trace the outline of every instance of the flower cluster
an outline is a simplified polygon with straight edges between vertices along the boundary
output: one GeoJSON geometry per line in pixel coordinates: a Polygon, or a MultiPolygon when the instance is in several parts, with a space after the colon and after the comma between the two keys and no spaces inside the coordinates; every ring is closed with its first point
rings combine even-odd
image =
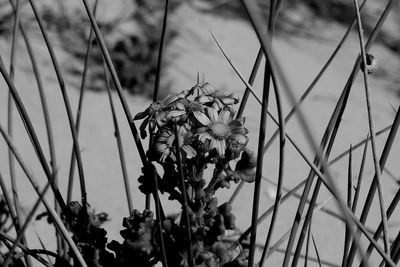
{"type": "Polygon", "coordinates": [[[235,94],[226,94],[218,90],[216,90],[207,83],[195,86],[190,90],[181,92],[175,95],[169,96],[163,100],[152,104],[143,112],[138,113],[134,119],[137,120],[144,119],[140,126],[141,137],[145,139],[147,126],[150,132],[155,133],[155,139],[154,146],[151,147],[152,159],[162,164],[169,158],[175,162],[176,148],[176,141],[178,142],[184,156],[188,158],[196,157],[198,153],[211,159],[216,157],[220,159],[227,157],[231,159],[237,158],[240,153],[246,146],[248,142],[247,130],[244,126],[244,118],[234,118],[234,111],[233,106],[238,103],[239,99],[235,94]],[[175,134],[175,126],[177,129],[178,134],[175,134]]]}
{"type": "MultiPolygon", "coordinates": [[[[191,248],[194,267],[212,266],[247,266],[247,252],[234,244],[222,241],[227,230],[235,230],[235,217],[232,213],[232,206],[228,202],[218,206],[218,200],[214,195],[219,188],[229,188],[232,182],[238,183],[239,181],[254,182],[256,159],[253,152],[246,148],[249,140],[247,136],[248,130],[244,127],[245,119],[236,116],[234,107],[240,100],[235,94],[227,94],[214,88],[208,83],[196,84],[191,89],[167,97],[163,100],[153,103],[143,112],[137,114],[134,120],[143,120],[140,126],[140,132],[143,139],[150,133],[150,144],[147,154],[150,164],[142,169],[143,174],[139,177],[140,189],[143,193],[150,194],[158,190],[162,193],[169,193],[169,199],[179,201],[189,216],[189,224],[191,232],[191,240],[187,240],[184,216],[173,218],[162,218],[163,234],[168,264],[174,266],[189,266],[187,247],[191,248]],[[210,166],[214,168],[212,177],[204,177],[204,170],[210,166]],[[162,177],[157,174],[154,164],[161,164],[164,171],[162,177]],[[184,187],[181,183],[182,175],[184,180],[184,187]],[[187,204],[183,202],[186,194],[187,204]]],[[[124,234],[127,230],[120,233],[126,241],[118,247],[121,249],[127,244],[137,248],[135,255],[142,259],[148,258],[147,265],[142,262],[142,266],[150,266],[162,258],[159,242],[160,233],[157,229],[155,221],[146,210],[142,215],[135,211],[130,220],[136,221],[131,228],[129,237],[124,234]],[[148,220],[142,221],[145,216],[148,220]]]]}

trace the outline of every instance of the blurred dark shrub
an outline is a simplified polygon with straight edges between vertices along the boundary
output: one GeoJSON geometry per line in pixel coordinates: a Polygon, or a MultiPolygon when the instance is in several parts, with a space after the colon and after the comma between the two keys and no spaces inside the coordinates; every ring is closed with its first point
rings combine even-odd
{"type": "MultiPolygon", "coordinates": [[[[130,93],[143,95],[148,97],[152,97],[155,77],[164,11],[164,4],[156,0],[133,0],[125,3],[122,11],[109,21],[99,20],[98,24],[102,33],[122,86],[130,93]]],[[[54,6],[49,6],[44,10],[43,15],[49,29],[53,30],[58,37],[61,46],[75,59],[79,59],[79,63],[68,64],[69,71],[73,74],[81,75],[83,68],[82,63],[85,57],[90,26],[87,15],[81,7],[71,11],[58,9],[54,10],[54,6]]],[[[87,87],[94,90],[105,90],[104,82],[103,59],[100,48],[94,38],[92,45],[92,50],[90,58],[87,87]]],[[[170,87],[170,82],[165,74],[170,61],[168,54],[164,53],[160,93],[166,95],[170,87]]],[[[166,33],[165,44],[165,50],[179,33],[169,26],[166,33]]],[[[172,0],[169,6],[169,12],[173,13],[179,6],[182,0],[172,0]]]]}

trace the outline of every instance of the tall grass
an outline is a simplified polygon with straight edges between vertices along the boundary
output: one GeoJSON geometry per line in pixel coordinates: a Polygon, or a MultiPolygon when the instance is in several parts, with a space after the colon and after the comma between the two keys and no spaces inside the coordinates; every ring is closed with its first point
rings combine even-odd
{"type": "MultiPolygon", "coordinates": [[[[226,160],[216,161],[213,177],[203,192],[195,192],[194,184],[202,182],[204,162],[199,161],[198,166],[187,164],[188,160],[182,152],[186,144],[180,141],[180,127],[175,120],[173,132],[176,170],[176,197],[182,207],[181,215],[175,217],[166,215],[163,207],[168,204],[162,201],[159,195],[170,189],[165,183],[164,173],[159,173],[152,153],[160,136],[149,126],[149,150],[145,150],[127,100],[95,16],[100,1],[96,1],[92,9],[87,0],[81,0],[90,25],[83,68],[78,106],[74,117],[63,72],[60,66],[49,31],[43,23],[36,0],[28,0],[51,60],[63,99],[73,146],[69,163],[61,163],[56,158],[57,147],[53,134],[51,115],[42,79],[43,73],[37,62],[37,54],[21,20],[20,0],[9,2],[14,13],[9,70],[4,66],[3,55],[0,55],[0,71],[8,88],[7,129],[0,124],[0,132],[9,149],[9,176],[0,170],[0,185],[8,213],[0,215],[10,219],[15,235],[8,235],[6,226],[0,225],[0,263],[4,266],[33,266],[37,264],[47,266],[124,266],[129,260],[129,251],[124,250],[115,242],[104,241],[105,232],[93,221],[102,217],[89,211],[90,196],[87,196],[85,169],[79,138],[87,72],[90,67],[91,47],[94,41],[99,45],[104,61],[104,80],[111,112],[122,177],[129,217],[124,218],[121,234],[126,239],[128,229],[139,227],[145,233],[149,243],[158,247],[159,251],[149,253],[148,265],[153,267],[158,261],[164,266],[173,266],[179,261],[179,266],[213,266],[236,267],[269,266],[270,255],[282,253],[282,266],[299,266],[302,259],[307,267],[313,262],[319,266],[355,266],[356,252],[360,259],[360,266],[371,266],[370,256],[375,249],[382,266],[396,266],[400,258],[400,236],[390,236],[389,222],[400,200],[400,187],[386,208],[382,183],[382,174],[394,143],[400,122],[400,108],[391,125],[379,131],[375,130],[369,79],[367,55],[395,4],[395,0],[389,0],[365,44],[360,13],[367,0],[360,5],[354,0],[354,18],[336,48],[299,99],[295,97],[289,80],[272,45],[276,26],[283,0],[270,0],[268,22],[265,26],[257,5],[252,0],[242,0],[241,4],[258,39],[260,46],[249,79],[245,78],[216,37],[211,34],[227,61],[242,81],[245,88],[239,109],[235,116],[238,122],[242,119],[249,98],[254,97],[260,105],[261,112],[255,161],[254,188],[252,199],[251,222],[239,235],[227,238],[214,233],[213,245],[218,243],[220,251],[235,251],[235,255],[220,255],[216,258],[201,251],[203,244],[199,244],[199,233],[194,230],[196,222],[195,205],[196,194],[204,193],[208,202],[219,187],[221,170],[231,170],[226,160]],[[357,58],[320,141],[315,138],[310,128],[310,118],[306,117],[300,107],[309,96],[345,44],[356,23],[360,46],[357,58]],[[349,104],[349,95],[360,69],[363,73],[369,129],[367,137],[334,158],[331,157],[344,112],[349,104]],[[45,154],[27,108],[21,98],[14,77],[19,35],[23,37],[36,81],[41,102],[49,151],[49,159],[45,154]],[[142,165],[142,179],[149,178],[141,186],[152,185],[151,190],[144,190],[145,211],[140,213],[132,198],[130,183],[133,175],[128,175],[125,151],[130,149],[123,140],[112,92],[115,88],[142,165]],[[343,247],[336,247],[343,257],[333,262],[324,259],[314,231],[316,211],[325,212],[333,219],[344,223],[343,232],[336,233],[343,238],[343,247]],[[31,249],[25,237],[25,232],[32,231],[30,223],[42,203],[56,229],[57,249],[31,249]],[[13,108],[14,104],[47,179],[46,186],[40,186],[13,140],[13,108]],[[307,177],[291,188],[285,186],[290,159],[285,154],[290,144],[310,168],[307,177]],[[20,193],[17,187],[15,159],[38,196],[25,219],[21,214],[20,193]],[[276,182],[265,178],[264,156],[279,135],[278,173],[276,182]],[[293,199],[298,205],[290,229],[278,237],[278,219],[284,211],[282,203],[293,199]],[[332,174],[332,166],[348,154],[346,201],[332,174]],[[286,126],[296,114],[299,120],[302,132],[312,150],[313,159],[306,153],[304,148],[288,130],[286,126]],[[375,174],[364,202],[360,200],[361,188],[367,186],[365,171],[370,141],[375,174]],[[261,193],[266,181],[277,186],[273,205],[260,213],[261,193]],[[381,224],[374,228],[366,224],[377,190],[381,224]],[[68,187],[65,200],[59,188],[58,164],[69,166],[68,187]],[[179,250],[168,246],[176,236],[170,234],[176,220],[182,235],[180,240],[185,248],[179,255],[173,255],[179,250]],[[78,169],[81,197],[80,202],[72,201],[75,165],[78,169]],[[265,60],[261,95],[253,87],[263,56],[265,60]],[[352,179],[355,167],[354,156],[358,148],[363,148],[361,161],[356,182],[352,179]],[[284,93],[290,101],[291,108],[286,116],[282,104],[284,93]],[[319,202],[322,187],[332,195],[327,201],[319,202]],[[44,196],[50,187],[56,202],[52,206],[44,196]],[[331,198],[336,202],[338,213],[324,207],[331,198]],[[266,136],[271,124],[269,120],[279,127],[267,141],[266,136]],[[379,148],[376,139],[388,131],[384,147],[379,148]],[[268,228],[267,235],[260,238],[258,226],[264,223],[268,228]],[[277,117],[270,110],[270,102],[275,100],[277,117]],[[151,195],[154,200],[155,219],[151,216],[151,195]],[[55,265],[40,255],[48,255],[56,259],[55,265]],[[83,244],[90,246],[94,254],[89,257],[87,249],[83,244]],[[6,178],[10,179],[11,195],[6,185],[6,178]],[[360,219],[356,214],[363,203],[360,219]],[[231,257],[229,261],[222,261],[224,256],[231,257]],[[270,222],[264,222],[271,215],[270,222]],[[259,239],[265,240],[260,246],[259,239]],[[175,261],[179,256],[184,260],[175,261]]],[[[160,81],[163,67],[165,35],[168,30],[169,1],[166,0],[160,38],[152,104],[160,104],[160,81]]],[[[228,202],[215,208],[221,217],[218,231],[225,233],[227,218],[232,219],[231,205],[235,205],[240,192],[246,185],[243,178],[228,202]]],[[[148,243],[141,239],[139,250],[147,253],[148,243]]],[[[198,81],[191,91],[210,85],[198,81]]]]}

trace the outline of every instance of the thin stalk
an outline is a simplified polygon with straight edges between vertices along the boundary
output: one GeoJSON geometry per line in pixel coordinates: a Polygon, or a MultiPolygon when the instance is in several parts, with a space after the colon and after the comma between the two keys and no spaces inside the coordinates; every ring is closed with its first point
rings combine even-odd
{"type": "MultiPolygon", "coordinates": [[[[364,223],[368,215],[376,189],[375,178],[374,179],[369,190],[368,194],[360,219],[361,222],[364,223]]],[[[373,31],[370,38],[370,40],[373,35],[375,38],[378,33],[378,30],[381,28],[383,23],[389,14],[393,6],[396,2],[395,0],[389,0],[389,1],[386,6],[373,31]]],[[[355,249],[353,245],[350,250],[347,265],[351,266],[353,262],[355,254],[355,249]]],[[[382,169],[385,165],[386,161],[387,158],[382,161],[382,157],[381,155],[380,165],[382,169]]],[[[385,153],[389,153],[390,149],[391,149],[391,145],[386,149],[389,149],[385,152],[386,148],[386,144],[388,144],[388,142],[386,142],[384,150],[384,152],[382,152],[382,156],[385,153]]],[[[367,42],[366,46],[366,50],[368,50],[369,46],[368,47],[369,42],[367,42]]],[[[396,114],[396,119],[398,115],[399,114],[396,114]]],[[[393,125],[391,130],[392,132],[393,127],[393,125]]],[[[396,129],[395,131],[397,131],[397,126],[396,129]]]]}
{"type": "Polygon", "coordinates": [[[313,235],[311,233],[314,248],[316,253],[319,266],[322,267],[321,263],[321,259],[320,258],[318,249],[313,235]]]}
{"type": "MultiPolygon", "coordinates": [[[[367,152],[368,146],[368,142],[365,142],[362,158],[361,162],[360,167],[357,184],[354,196],[352,203],[352,212],[355,214],[357,207],[357,205],[361,188],[365,166],[367,152]]],[[[367,135],[367,140],[369,136],[370,135],[367,135]]]]}
{"type": "Polygon", "coordinates": [[[384,232],[383,230],[385,252],[388,253],[390,249],[390,246],[388,236],[388,224],[386,214],[385,202],[383,196],[383,190],[381,182],[381,171],[380,169],[376,146],[375,135],[374,123],[372,117],[373,112],[372,107],[370,100],[370,94],[368,80],[368,74],[366,69],[367,65],[366,54],[364,45],[364,41],[362,25],[359,8],[357,0],[353,0],[354,4],[355,10],[357,16],[358,28],[358,33],[362,58],[362,61],[364,65],[363,78],[364,82],[367,110],[369,126],[369,130],[371,137],[371,145],[374,165],[376,176],[375,174],[375,178],[377,182],[379,202],[384,232]]]}
{"type": "Polygon", "coordinates": [[[308,208],[300,235],[295,251],[293,258],[292,265],[292,267],[296,266],[298,262],[299,256],[301,252],[304,239],[306,235],[308,226],[311,224],[312,217],[313,215],[314,209],[321,185],[321,180],[317,180],[308,208]]]}
{"type": "MultiPolygon", "coordinates": [[[[89,61],[92,47],[93,35],[93,27],[90,28],[89,37],[87,43],[86,51],[84,61],[84,66],[81,81],[79,95],[78,106],[76,116],[75,126],[77,134],[79,135],[80,127],[82,112],[83,102],[86,90],[85,90],[87,78],[87,74],[89,65],[89,61]]],[[[67,194],[67,203],[71,202],[72,198],[73,187],[74,175],[76,163],[76,159],[74,151],[74,147],[72,147],[71,152],[70,163],[67,194]]],[[[96,0],[93,9],[93,13],[96,17],[98,2],[98,0],[96,0]]]]}
{"type": "MultiPolygon", "coordinates": [[[[389,206],[386,215],[387,213],[388,220],[391,217],[394,211],[398,205],[400,201],[400,188],[399,188],[391,202],[389,206]]],[[[382,223],[380,223],[373,237],[376,240],[381,236],[383,229],[382,223]]],[[[369,245],[365,254],[367,260],[373,250],[373,247],[370,246],[369,245]]]]}
{"type": "MultiPolygon", "coordinates": [[[[366,230],[353,214],[347,207],[339,195],[336,186],[323,158],[320,154],[318,147],[313,139],[313,135],[303,113],[302,113],[300,109],[299,114],[300,123],[308,142],[314,150],[317,156],[318,161],[322,162],[322,167],[326,170],[327,174],[328,180],[324,179],[324,183],[332,192],[337,200],[338,206],[343,213],[348,224],[351,225],[350,220],[353,220],[371,242],[375,244],[379,252],[391,266],[395,266],[393,262],[383,250],[379,246],[366,231],[366,230]]],[[[273,54],[267,40],[261,33],[261,20],[256,15],[256,10],[252,2],[248,2],[241,0],[242,4],[245,8],[253,27],[262,46],[267,59],[271,62],[271,66],[276,70],[278,75],[281,79],[284,88],[287,89],[287,94],[291,102],[295,104],[295,98],[289,84],[286,79],[281,68],[273,54]]],[[[352,235],[356,235],[354,229],[352,229],[352,235]]],[[[360,244],[357,243],[357,247],[361,249],[360,244]]]]}
{"type": "Polygon", "coordinates": [[[253,199],[252,215],[251,224],[252,226],[250,240],[250,249],[248,259],[248,266],[253,267],[254,261],[255,246],[254,245],[256,241],[258,212],[259,210],[260,193],[264,154],[263,153],[263,148],[265,140],[267,121],[267,114],[269,99],[269,90],[270,92],[269,83],[270,79],[269,75],[271,72],[271,67],[266,64],[263,93],[262,102],[260,123],[258,144],[257,157],[257,166],[256,170],[255,179],[253,199]]]}
{"type": "MultiPolygon", "coordinates": [[[[266,258],[269,258],[285,241],[289,238],[290,234],[290,229],[284,233],[278,240],[269,250],[268,254],[267,254],[266,258]]],[[[317,206],[314,206],[314,212],[318,212],[323,210],[325,205],[327,204],[330,199],[330,198],[317,206]]],[[[307,217],[303,216],[300,219],[300,221],[305,221],[303,220],[307,217]]],[[[308,224],[308,229],[310,229],[310,225],[312,224],[308,224]]],[[[292,253],[293,255],[295,254],[293,253],[292,253]]]]}
{"type": "MultiPolygon", "coordinates": [[[[9,164],[9,168],[13,200],[15,209],[15,219],[18,226],[16,229],[18,229],[17,233],[20,233],[19,229],[21,216],[19,197],[16,177],[15,172],[15,162],[11,151],[8,149],[9,164]]],[[[17,46],[18,34],[18,27],[20,20],[20,1],[16,0],[13,24],[12,35],[12,39],[10,59],[10,67],[9,72],[10,78],[14,83],[15,63],[15,59],[17,46]]],[[[7,127],[8,133],[12,139],[13,135],[13,101],[11,93],[9,91],[8,96],[8,101],[7,120],[8,124],[7,127]]],[[[32,262],[28,256],[25,256],[25,261],[28,267],[32,266],[32,262]]],[[[22,243],[26,245],[26,239],[24,234],[21,240],[22,243]]]]}
{"type": "Polygon", "coordinates": [[[3,177],[0,172],[0,187],[3,193],[4,199],[10,215],[13,225],[17,234],[18,233],[20,232],[20,227],[19,222],[16,217],[11,198],[7,190],[3,177]]]}
{"type": "MultiPolygon", "coordinates": [[[[330,166],[334,164],[343,158],[348,154],[350,150],[348,149],[343,152],[328,162],[329,167],[330,166]]],[[[357,150],[359,148],[363,145],[364,145],[370,140],[370,136],[368,134],[368,137],[359,142],[355,145],[353,145],[353,151],[357,150]]],[[[391,129],[392,125],[390,125],[382,129],[376,133],[376,137],[378,137],[380,136],[391,129]]]]}
{"type": "Polygon", "coordinates": [[[105,43],[98,26],[95,20],[93,13],[92,13],[87,0],[82,0],[89,18],[91,24],[95,33],[102,53],[104,57],[112,79],[116,89],[128,123],[137,148],[139,153],[140,158],[142,162],[143,166],[147,166],[148,162],[147,161],[146,155],[144,150],[136,127],[134,123],[133,118],[128,105],[116,72],[112,62],[111,58],[107,49],[105,43]]]}
{"type": "Polygon", "coordinates": [[[36,6],[33,0],[29,0],[31,7],[41,31],[44,40],[53,64],[54,69],[59,83],[65,106],[67,114],[75,151],[81,188],[82,204],[83,209],[86,211],[87,207],[87,197],[85,180],[82,161],[80,148],[76,130],[69,99],[66,89],[64,80],[56,57],[55,56],[53,48],[48,37],[47,32],[43,25],[42,20],[39,14],[36,6]]]}
{"type": "MultiPolygon", "coordinates": [[[[282,203],[284,202],[292,196],[305,184],[306,180],[304,180],[298,184],[290,190],[282,197],[281,202],[282,203]]],[[[271,214],[273,210],[273,206],[272,206],[269,208],[258,218],[257,223],[258,224],[260,224],[265,218],[271,214]]],[[[238,242],[241,243],[251,232],[252,226],[250,226],[242,233],[238,239],[238,242]]]]}
{"type": "MultiPolygon", "coordinates": [[[[153,94],[153,102],[157,102],[158,100],[159,90],[161,75],[161,70],[162,64],[163,54],[165,39],[167,25],[168,13],[168,8],[169,2],[170,1],[166,0],[165,5],[163,21],[160,41],[159,48],[158,53],[159,51],[157,62],[157,67],[156,71],[154,87],[153,94]]],[[[149,130],[150,137],[149,140],[149,147],[152,147],[154,142],[154,132],[149,130]]],[[[145,207],[146,209],[150,209],[150,196],[148,193],[146,196],[145,203],[145,207]]],[[[158,186],[156,189],[158,190],[158,186]]]]}
{"type": "MultiPolygon", "coordinates": [[[[30,255],[39,262],[45,266],[50,267],[54,267],[50,263],[45,260],[40,256],[34,253],[24,245],[20,243],[17,243],[17,246],[24,252],[30,255]]],[[[7,242],[14,243],[14,239],[9,236],[6,234],[0,231],[0,238],[6,246],[9,246],[7,242]]]]}
{"type": "Polygon", "coordinates": [[[117,142],[118,149],[121,166],[122,174],[125,187],[125,191],[127,200],[128,208],[128,214],[130,214],[133,209],[132,198],[131,194],[128,173],[127,175],[126,161],[124,153],[122,141],[121,139],[119,125],[115,111],[114,105],[111,93],[110,82],[109,78],[105,64],[103,64],[104,68],[105,81],[112,115],[113,120],[115,137],[117,142]]]}
{"type": "MultiPolygon", "coordinates": [[[[344,35],[329,58],[325,64],[308,87],[296,103],[289,112],[285,119],[285,123],[288,123],[293,116],[311,92],[328,68],[344,44],[356,23],[356,18],[354,18],[352,22],[348,27],[344,35]]],[[[278,130],[274,132],[274,133],[268,141],[264,149],[266,152],[278,135],[278,130]]],[[[360,8],[361,10],[367,1],[368,0],[364,0],[360,8]]]]}
{"type": "MultiPolygon", "coordinates": [[[[300,254],[307,230],[308,224],[311,223],[312,216],[316,202],[322,182],[319,178],[316,183],[308,209],[304,223],[301,231],[298,240],[295,252],[292,263],[292,266],[296,266],[299,258],[299,254],[300,254]]],[[[334,143],[335,137],[339,128],[340,127],[334,127],[332,133],[331,138],[330,138],[327,146],[326,151],[324,156],[326,161],[330,154],[334,143]]],[[[306,193],[308,196],[307,187],[306,186],[299,204],[303,201],[307,202],[307,198],[306,193]]],[[[310,171],[307,180],[311,182],[311,185],[314,177],[315,176],[313,171],[310,171]]],[[[316,158],[314,161],[319,162],[320,160],[316,158]]],[[[325,171],[322,167],[321,170],[323,174],[325,171]]],[[[321,147],[323,148],[326,144],[322,144],[321,147]]],[[[295,220],[296,222],[296,217],[295,220]]]]}
{"type": "Polygon", "coordinates": [[[384,168],[383,171],[384,172],[397,184],[399,184],[400,183],[400,179],[393,174],[388,168],[384,168]]]}
{"type": "MultiPolygon", "coordinates": [[[[76,245],[72,239],[68,231],[60,218],[57,213],[52,206],[51,206],[44,196],[41,200],[45,207],[47,211],[53,220],[64,239],[67,241],[72,251],[76,257],[79,263],[83,267],[87,267],[85,262],[76,245]]],[[[30,182],[33,188],[40,198],[41,191],[34,177],[16,149],[13,143],[10,138],[1,125],[0,126],[0,132],[6,142],[8,146],[12,151],[17,161],[30,182]]]]}
{"type": "MultiPolygon", "coordinates": [[[[286,141],[285,137],[286,133],[285,128],[285,123],[283,114],[281,97],[280,93],[280,89],[275,81],[274,88],[275,96],[279,121],[279,133],[280,137],[279,150],[279,162],[278,179],[276,195],[269,229],[266,238],[264,250],[262,254],[261,261],[261,265],[263,264],[267,250],[271,241],[272,236],[277,218],[282,196],[283,179],[285,162],[285,145],[286,141]]],[[[271,37],[270,41],[272,44],[273,25],[274,11],[271,7],[270,12],[270,18],[269,25],[270,30],[268,31],[271,37]]],[[[265,68],[269,70],[268,76],[268,80],[272,72],[270,69],[270,65],[266,63],[265,68]]],[[[273,0],[271,0],[270,5],[273,6],[276,2],[273,0]]]]}
{"type": "MultiPolygon", "coordinates": [[[[276,4],[270,5],[270,13],[268,23],[267,31],[271,33],[273,32],[275,23],[277,18],[279,14],[279,11],[280,5],[282,1],[280,0],[274,0],[276,4]]],[[[262,48],[260,47],[257,54],[250,76],[248,80],[248,83],[252,86],[255,80],[263,55],[262,48]]],[[[246,86],[236,117],[238,118],[242,117],[247,101],[251,91],[249,87],[246,86]]],[[[272,34],[271,36],[271,42],[272,40],[272,34]]]]}
{"type": "MultiPolygon", "coordinates": [[[[43,241],[38,234],[37,232],[36,235],[36,236],[43,250],[46,250],[46,248],[43,241]]],[[[49,255],[46,255],[47,259],[49,263],[53,263],[52,262],[49,255]]],[[[39,200],[40,202],[40,199],[39,200]]]]}
{"type": "Polygon", "coordinates": [[[24,123],[25,128],[29,136],[38,158],[47,178],[51,185],[54,194],[63,212],[66,213],[66,206],[61,194],[57,187],[52,180],[53,178],[45,157],[41,146],[36,133],[34,129],[31,121],[20,97],[4,66],[1,56],[0,57],[0,71],[9,89],[13,96],[13,98],[17,107],[21,118],[24,123]]]}
{"type": "Polygon", "coordinates": [[[153,96],[153,102],[157,102],[159,93],[160,80],[161,76],[161,71],[163,55],[166,32],[167,25],[168,13],[169,0],[165,0],[165,7],[163,20],[161,36],[158,53],[157,67],[156,71],[154,87],[153,96]]]}
{"type": "Polygon", "coordinates": [[[176,122],[175,123],[175,128],[174,126],[175,134],[175,145],[177,162],[180,179],[181,189],[183,202],[182,205],[182,211],[186,226],[186,235],[188,244],[187,245],[188,265],[189,267],[193,267],[194,265],[192,251],[192,243],[191,230],[189,214],[189,208],[188,204],[187,195],[183,170],[183,162],[181,156],[181,148],[180,139],[176,122]]]}
{"type": "MultiPolygon", "coordinates": [[[[354,18],[353,22],[348,28],[346,32],[330,57],[321,70],[317,75],[303,94],[293,107],[288,114],[285,119],[285,123],[287,123],[311,92],[324,73],[338,53],[349,35],[357,20],[354,18]]],[[[263,55],[261,47],[257,56],[256,62],[254,63],[252,72],[249,80],[249,84],[253,84],[258,67],[257,64],[259,65],[263,55]]],[[[238,117],[241,117],[244,107],[242,109],[242,104],[245,104],[250,93],[249,87],[247,87],[240,107],[238,113],[238,117]]],[[[279,134],[279,129],[274,132],[274,133],[268,141],[264,148],[264,154],[269,148],[273,142],[279,134]]],[[[245,182],[241,181],[239,185],[235,190],[231,197],[230,202],[232,202],[238,194],[245,182]]],[[[362,9],[367,0],[364,0],[360,8],[362,9]]],[[[281,1],[277,1],[277,5],[279,5],[281,1]]]]}
{"type": "Polygon", "coordinates": [[[165,245],[163,233],[163,223],[165,215],[164,214],[160,201],[157,188],[158,188],[158,176],[155,168],[152,164],[153,169],[154,175],[153,175],[155,183],[155,189],[153,193],[153,197],[155,202],[155,207],[157,219],[157,226],[160,233],[160,241],[162,256],[162,261],[163,267],[168,267],[167,258],[165,249],[165,245]]]}
{"type": "MultiPolygon", "coordinates": [[[[321,259],[321,264],[322,262],[323,266],[334,267],[340,267],[340,266],[334,263],[322,260],[321,259]]],[[[235,243],[237,242],[230,239],[223,238],[222,240],[225,242],[235,243]]],[[[263,248],[263,244],[257,243],[256,242],[255,246],[260,249],[263,248]]],[[[278,248],[275,249],[275,250],[280,253],[285,253],[285,250],[278,248]]],[[[311,257],[308,258],[308,259],[313,262],[317,262],[317,258],[311,257]]],[[[306,258],[306,257],[303,253],[300,257],[304,259],[306,258]]]]}
{"type": "MultiPolygon", "coordinates": [[[[33,71],[34,76],[37,84],[40,98],[42,107],[45,124],[47,135],[49,149],[50,155],[50,163],[51,169],[54,179],[55,186],[58,187],[57,180],[57,164],[54,141],[53,132],[51,124],[51,120],[49,114],[46,96],[44,90],[38,65],[29,39],[22,24],[19,21],[19,28],[26,46],[27,50],[31,63],[33,71]]],[[[15,14],[17,11],[12,0],[8,0],[13,9],[15,14]]],[[[57,248],[59,251],[60,247],[59,243],[60,238],[57,234],[57,248]]],[[[57,212],[59,207],[57,198],[55,198],[55,205],[57,212]]]]}
{"type": "Polygon", "coordinates": [[[392,244],[391,253],[393,259],[396,264],[397,264],[400,259],[400,230],[399,232],[394,243],[392,244]]]}
{"type": "MultiPolygon", "coordinates": [[[[15,219],[18,226],[21,218],[20,205],[18,194],[18,190],[16,178],[15,173],[15,162],[11,151],[8,149],[9,167],[11,185],[15,211],[15,219]]],[[[16,0],[16,5],[13,22],[12,37],[12,41],[10,59],[10,64],[9,73],[11,81],[14,82],[14,72],[15,57],[17,45],[18,33],[18,26],[20,14],[19,10],[20,5],[20,1],[16,0]]],[[[9,91],[8,95],[7,116],[7,129],[8,133],[11,138],[13,137],[13,101],[11,93],[9,91]]],[[[25,237],[23,241],[25,243],[25,237]]]]}
{"type": "MultiPolygon", "coordinates": [[[[347,193],[347,204],[349,208],[352,208],[352,192],[353,188],[352,175],[352,145],[350,145],[350,149],[348,165],[348,174],[347,193]]],[[[344,241],[344,245],[342,261],[342,265],[343,267],[346,261],[347,255],[347,254],[349,247],[351,238],[350,234],[350,230],[348,226],[346,225],[344,241]]]]}
{"type": "MultiPolygon", "coordinates": [[[[383,170],[385,164],[391,147],[394,141],[400,122],[400,107],[399,107],[394,121],[393,126],[390,132],[381,157],[380,161],[380,165],[383,170]]],[[[366,220],[366,215],[367,215],[372,203],[372,200],[376,190],[376,183],[374,179],[367,196],[365,205],[360,219],[361,221],[366,220]]],[[[390,204],[386,213],[387,217],[390,218],[398,204],[400,200],[400,187],[390,204]]],[[[374,239],[377,240],[380,236],[382,232],[383,228],[382,222],[377,229],[374,235],[374,239]]],[[[370,245],[365,253],[367,260],[370,255],[373,249],[370,245]]]]}
{"type": "MultiPolygon", "coordinates": [[[[323,147],[324,147],[334,128],[336,132],[340,124],[342,115],[345,109],[350,91],[353,82],[359,70],[359,65],[361,61],[361,57],[358,57],[354,65],[353,69],[342,93],[333,113],[323,137],[322,143],[323,147]]],[[[387,15],[390,8],[386,8],[382,14],[374,29],[371,34],[366,46],[368,50],[375,39],[387,15]]],[[[286,267],[289,261],[290,255],[289,251],[291,250],[298,227],[298,223],[295,219],[292,229],[291,237],[288,244],[287,248],[287,252],[285,256],[284,262],[284,266],[286,267]]],[[[298,209],[298,214],[301,214],[303,211],[305,202],[305,198],[304,200],[300,201],[298,209]]],[[[306,197],[310,188],[311,182],[306,185],[304,192],[305,192],[304,197],[306,197]]],[[[331,143],[334,141],[335,135],[336,134],[332,134],[331,143]]],[[[310,144],[313,143],[309,135],[308,137],[310,144]]],[[[307,125],[302,124],[303,128],[307,125]]],[[[313,179],[309,176],[311,181],[313,179]]],[[[315,159],[318,160],[318,157],[315,159]]]]}
{"type": "Polygon", "coordinates": [[[309,225],[308,230],[307,236],[306,247],[304,262],[304,267],[308,267],[309,253],[309,246],[310,240],[311,228],[310,226],[312,225],[309,225]]]}
{"type": "Polygon", "coordinates": [[[5,267],[6,267],[10,264],[18,243],[21,241],[28,226],[34,216],[35,213],[41,202],[41,198],[43,198],[47,191],[50,185],[48,182],[40,194],[34,205],[30,211],[23,225],[22,225],[20,233],[16,236],[15,243],[14,241],[12,247],[9,251],[7,256],[3,262],[4,266],[5,267]]]}

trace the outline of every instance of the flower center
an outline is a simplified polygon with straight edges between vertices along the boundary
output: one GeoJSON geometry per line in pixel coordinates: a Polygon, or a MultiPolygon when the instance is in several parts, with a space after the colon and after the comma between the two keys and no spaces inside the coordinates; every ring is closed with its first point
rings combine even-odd
{"type": "Polygon", "coordinates": [[[210,132],[210,133],[214,138],[219,140],[223,140],[227,139],[230,135],[231,133],[230,128],[226,125],[222,123],[216,122],[217,123],[213,123],[209,126],[210,132]]]}
{"type": "Polygon", "coordinates": [[[202,111],[203,109],[202,105],[200,103],[194,102],[190,102],[185,106],[187,107],[185,107],[188,113],[193,113],[195,111],[202,111]]]}

